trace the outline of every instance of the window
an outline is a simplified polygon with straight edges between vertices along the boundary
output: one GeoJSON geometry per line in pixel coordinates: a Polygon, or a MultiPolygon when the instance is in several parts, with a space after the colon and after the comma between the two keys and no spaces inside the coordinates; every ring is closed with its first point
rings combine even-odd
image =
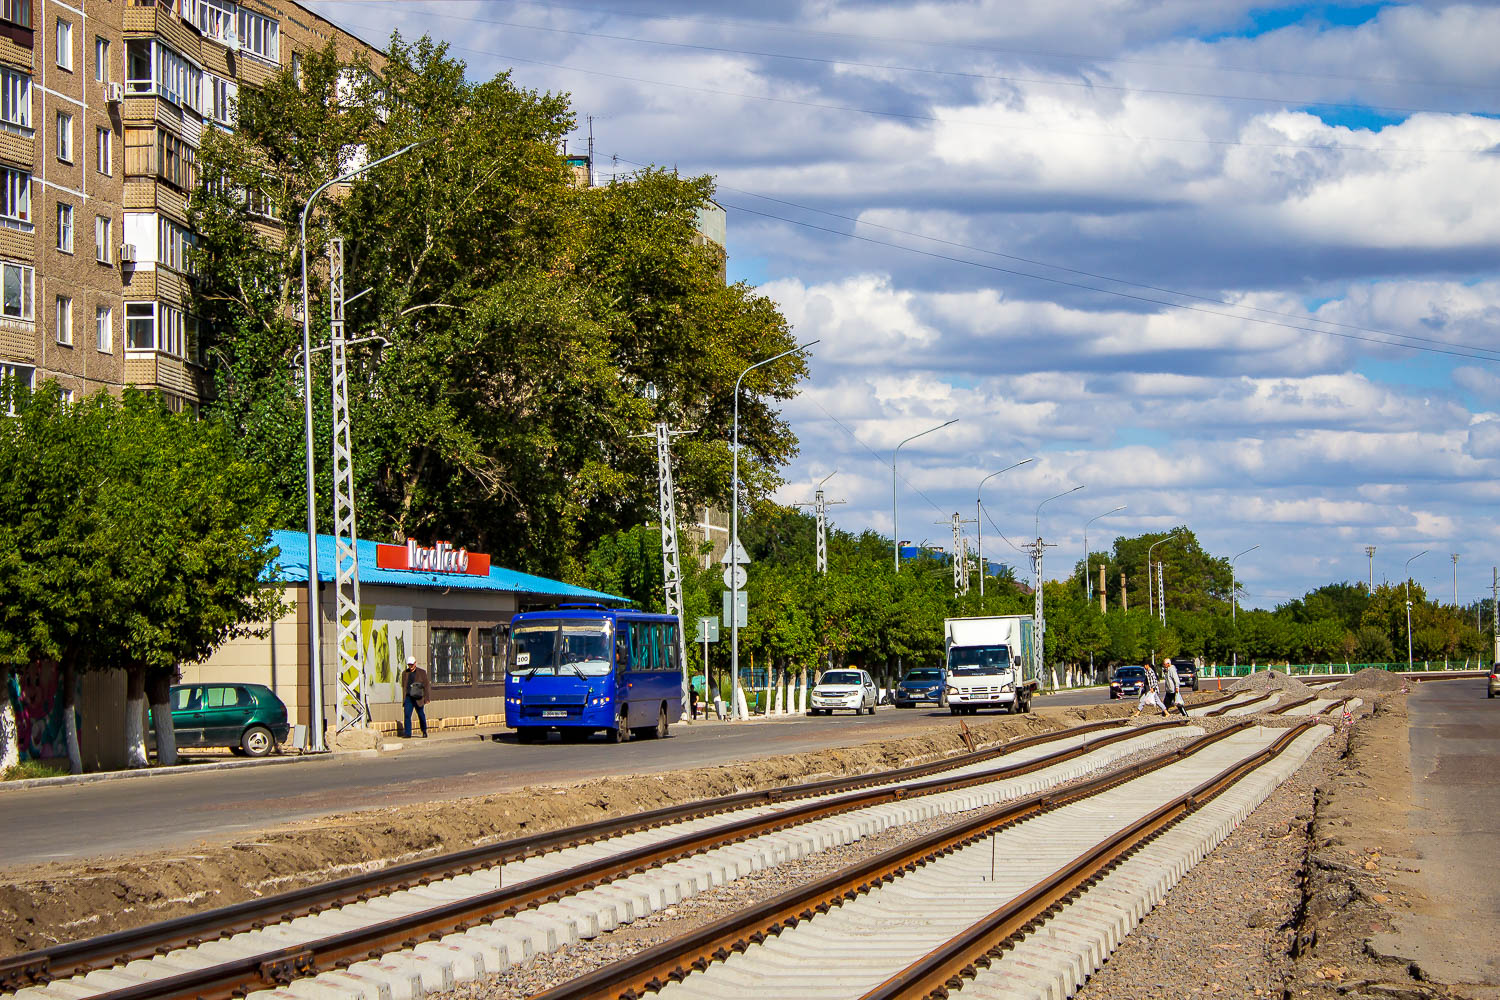
{"type": "Polygon", "coordinates": [[[494,628],[483,628],[478,630],[478,639],[479,643],[476,675],[476,679],[483,684],[503,681],[503,668],[506,658],[506,646],[504,626],[494,628]]]}
{"type": "Polygon", "coordinates": [[[57,249],[69,254],[73,253],[74,215],[74,208],[71,204],[58,203],[57,208],[57,249]]]}
{"type": "Polygon", "coordinates": [[[242,50],[272,62],[279,62],[279,25],[277,21],[238,7],[237,14],[237,35],[242,50]]]}
{"type": "Polygon", "coordinates": [[[0,415],[14,416],[16,397],[18,393],[14,390],[23,389],[27,391],[33,390],[34,368],[31,367],[0,362],[0,415]]]}
{"type": "Polygon", "coordinates": [[[57,158],[64,162],[72,163],[73,133],[73,118],[71,114],[60,112],[56,115],[57,138],[57,158]]]}
{"type": "Polygon", "coordinates": [[[95,44],[95,79],[99,82],[109,82],[109,65],[110,43],[108,39],[96,35],[95,44]]]}
{"type": "Polygon", "coordinates": [[[59,345],[71,346],[73,341],[72,334],[72,299],[67,296],[56,296],[55,309],[56,338],[59,345]]]}
{"type": "Polygon", "coordinates": [[[10,228],[17,228],[29,231],[31,228],[30,199],[31,175],[27,172],[9,168],[0,168],[0,221],[10,228]]]}
{"type": "Polygon", "coordinates": [[[293,80],[295,85],[300,88],[303,82],[302,73],[302,58],[300,53],[293,52],[291,56],[291,67],[293,80]]]}
{"type": "Polygon", "coordinates": [[[29,75],[10,68],[0,67],[0,123],[10,127],[7,129],[25,135],[31,135],[30,114],[30,91],[31,79],[29,75]]]}
{"type": "Polygon", "coordinates": [[[431,628],[430,633],[430,662],[432,666],[432,681],[437,684],[459,684],[468,683],[467,652],[468,628],[431,628]]]}
{"type": "Polygon", "coordinates": [[[77,395],[76,390],[69,388],[64,388],[60,390],[60,400],[64,407],[73,405],[76,401],[77,395]]]}
{"type": "Polygon", "coordinates": [[[126,92],[133,94],[155,94],[182,106],[198,109],[202,72],[200,68],[172,49],[153,39],[131,39],[126,42],[126,92]]]}
{"type": "Polygon", "coordinates": [[[155,174],[164,180],[185,191],[191,191],[196,181],[196,153],[193,147],[169,132],[160,129],[157,134],[157,157],[155,174]]]}
{"type": "Polygon", "coordinates": [[[271,220],[275,220],[279,217],[276,208],[275,204],[269,196],[259,189],[252,189],[246,193],[246,204],[249,214],[271,220]]]}
{"type": "Polygon", "coordinates": [[[192,269],[189,252],[195,241],[194,235],[190,230],[168,218],[163,217],[158,219],[158,245],[157,264],[176,270],[191,273],[192,269]]]}
{"type": "Polygon", "coordinates": [[[0,315],[16,319],[33,320],[32,290],[34,279],[34,270],[30,266],[0,261],[0,315]]]}
{"type": "Polygon", "coordinates": [[[234,27],[236,5],[228,0],[188,0],[183,7],[183,17],[196,26],[204,36],[223,42],[234,27]]]}
{"type": "Polygon", "coordinates": [[[96,168],[99,174],[109,176],[112,172],[112,129],[101,127],[96,127],[96,168]]]}
{"type": "Polygon", "coordinates": [[[127,302],[125,306],[126,340],[126,350],[151,351],[156,349],[155,330],[155,304],[151,302],[127,302]]]}
{"type": "Polygon", "coordinates": [[[31,0],[0,0],[0,19],[23,27],[30,28],[31,24],[30,14],[31,10],[31,0]]]}
{"type": "Polygon", "coordinates": [[[72,70],[71,22],[59,18],[56,23],[56,62],[59,67],[68,70],[72,70]]]}
{"type": "Polygon", "coordinates": [[[96,306],[96,348],[99,352],[108,354],[112,352],[113,337],[112,332],[112,308],[108,306],[96,306]]]}
{"type": "Polygon", "coordinates": [[[96,216],[96,260],[105,264],[111,264],[113,259],[111,246],[112,236],[112,218],[107,216],[96,216]]]}
{"type": "Polygon", "coordinates": [[[211,90],[211,106],[206,109],[211,119],[222,125],[232,127],[233,102],[237,99],[237,86],[232,82],[208,73],[208,78],[211,90]]]}

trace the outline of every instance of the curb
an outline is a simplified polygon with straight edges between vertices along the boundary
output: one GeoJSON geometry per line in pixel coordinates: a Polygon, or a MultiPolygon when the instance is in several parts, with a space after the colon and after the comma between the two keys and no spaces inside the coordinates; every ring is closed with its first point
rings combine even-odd
{"type": "Polygon", "coordinates": [[[340,753],[304,754],[293,756],[277,756],[254,760],[238,760],[199,764],[193,764],[69,775],[0,782],[0,796],[7,792],[35,788],[67,786],[117,780],[165,777],[239,768],[300,763],[331,759],[336,756],[349,757],[378,757],[377,750],[359,750],[340,753]]]}

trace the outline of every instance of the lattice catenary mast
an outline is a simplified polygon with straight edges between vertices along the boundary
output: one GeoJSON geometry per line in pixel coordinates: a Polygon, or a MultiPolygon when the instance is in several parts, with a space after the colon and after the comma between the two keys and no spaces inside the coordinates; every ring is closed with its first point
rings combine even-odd
{"type": "Polygon", "coordinates": [[[343,239],[335,238],[329,248],[330,351],[332,380],[333,456],[333,510],[334,516],[338,681],[337,732],[368,724],[369,713],[366,699],[360,626],[360,601],[352,453],[348,399],[344,307],[344,284],[343,239]]]}

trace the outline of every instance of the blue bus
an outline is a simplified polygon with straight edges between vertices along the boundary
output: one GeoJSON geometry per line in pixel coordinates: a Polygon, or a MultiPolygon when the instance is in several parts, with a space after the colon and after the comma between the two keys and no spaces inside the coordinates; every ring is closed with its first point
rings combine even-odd
{"type": "Polygon", "coordinates": [[[511,622],[511,649],[506,672],[506,723],[523,743],[544,741],[553,729],[566,741],[581,741],[600,729],[611,742],[625,742],[633,736],[666,738],[670,723],[680,720],[683,712],[677,617],[594,605],[562,605],[553,610],[517,614],[511,622]]]}

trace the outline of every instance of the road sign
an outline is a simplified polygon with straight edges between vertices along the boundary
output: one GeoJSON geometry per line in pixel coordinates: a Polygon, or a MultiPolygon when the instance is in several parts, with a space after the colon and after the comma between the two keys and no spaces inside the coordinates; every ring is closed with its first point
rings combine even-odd
{"type": "Polygon", "coordinates": [[[732,548],[727,548],[725,553],[721,560],[721,564],[726,566],[733,565],[747,565],[751,561],[742,543],[736,541],[732,548]]]}
{"type": "Polygon", "coordinates": [[[747,569],[742,565],[735,565],[724,570],[723,575],[724,585],[729,588],[739,590],[744,588],[747,581],[747,569]]]}
{"type": "Polygon", "coordinates": [[[707,616],[697,619],[697,634],[693,642],[698,643],[713,643],[720,640],[720,626],[718,617],[707,616]]]}
{"type": "Polygon", "coordinates": [[[731,591],[724,591],[722,595],[723,606],[721,618],[724,628],[732,627],[730,607],[732,596],[737,597],[734,617],[739,627],[744,628],[747,624],[747,610],[748,604],[746,592],[741,591],[737,593],[731,591]]]}

